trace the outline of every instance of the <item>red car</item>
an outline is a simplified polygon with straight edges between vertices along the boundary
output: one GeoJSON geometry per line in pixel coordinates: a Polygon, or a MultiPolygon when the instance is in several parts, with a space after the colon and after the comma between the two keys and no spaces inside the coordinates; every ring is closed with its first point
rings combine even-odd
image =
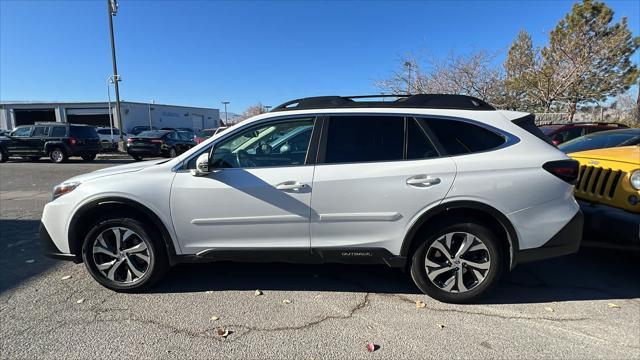
{"type": "Polygon", "coordinates": [[[210,137],[226,129],[228,127],[221,126],[221,127],[210,129],[204,129],[196,133],[194,137],[194,141],[198,144],[199,144],[210,137]]]}
{"type": "Polygon", "coordinates": [[[549,137],[555,145],[557,145],[581,136],[591,133],[608,130],[627,128],[626,125],[614,123],[573,123],[569,124],[555,124],[543,125],[539,127],[545,135],[549,137]]]}

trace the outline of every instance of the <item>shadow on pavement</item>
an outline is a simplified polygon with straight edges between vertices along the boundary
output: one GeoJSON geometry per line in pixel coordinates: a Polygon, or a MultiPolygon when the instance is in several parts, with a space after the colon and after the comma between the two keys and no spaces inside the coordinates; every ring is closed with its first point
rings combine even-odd
{"type": "MultiPolygon", "coordinates": [[[[238,290],[253,290],[334,291],[421,294],[407,274],[384,266],[331,264],[317,265],[242,263],[184,264],[173,268],[167,277],[152,292],[184,292],[238,290]]],[[[638,253],[597,249],[583,249],[579,254],[521,265],[503,276],[502,280],[483,302],[487,304],[532,303],[610,299],[623,299],[640,298],[640,283],[637,276],[638,253]]]]}
{"type": "MultiPolygon", "coordinates": [[[[119,165],[126,164],[134,162],[133,158],[125,156],[119,156],[117,157],[99,157],[91,161],[85,161],[80,158],[73,157],[68,159],[64,164],[84,164],[88,165],[95,164],[110,164],[119,165]]],[[[40,163],[45,164],[49,164],[58,165],[53,163],[48,159],[48,158],[44,157],[39,160],[33,161],[27,159],[15,158],[10,158],[8,163],[32,163],[36,164],[40,163]]],[[[157,158],[150,158],[144,160],[152,160],[157,158]]]]}
{"type": "Polygon", "coordinates": [[[59,264],[59,262],[44,256],[38,239],[39,220],[0,219],[0,293],[1,293],[18,286],[22,283],[45,272],[59,264]]]}

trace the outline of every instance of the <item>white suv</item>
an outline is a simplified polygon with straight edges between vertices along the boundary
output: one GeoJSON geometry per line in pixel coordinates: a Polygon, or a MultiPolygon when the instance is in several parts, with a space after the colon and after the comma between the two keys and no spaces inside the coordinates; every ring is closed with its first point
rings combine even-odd
{"type": "Polygon", "coordinates": [[[41,237],[50,256],[84,262],[89,272],[100,284],[117,291],[139,291],[157,282],[173,264],[182,262],[228,260],[304,262],[380,263],[408,270],[419,289],[442,302],[467,302],[475,300],[495,284],[501,273],[522,262],[577,252],[582,232],[582,215],[573,196],[573,185],[578,175],[578,164],[556,149],[534,125],[532,114],[497,110],[477,98],[453,95],[416,95],[392,101],[375,101],[341,97],[315,97],[291,101],[241,123],[213,137],[176,158],[114,167],[71,178],[54,188],[53,200],[45,206],[42,219],[41,237]]]}

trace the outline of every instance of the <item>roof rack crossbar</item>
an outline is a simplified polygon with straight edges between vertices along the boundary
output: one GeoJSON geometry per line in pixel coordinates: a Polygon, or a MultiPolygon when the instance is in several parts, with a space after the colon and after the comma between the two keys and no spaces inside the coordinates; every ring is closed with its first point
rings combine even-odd
{"type": "Polygon", "coordinates": [[[286,102],[272,109],[271,112],[294,110],[336,108],[361,108],[365,107],[382,108],[422,108],[445,109],[474,110],[495,110],[494,107],[482,100],[471,96],[446,94],[426,94],[406,95],[398,94],[394,95],[390,94],[379,94],[377,95],[337,96],[323,96],[302,98],[286,102]],[[354,99],[367,99],[369,98],[396,98],[396,101],[354,101],[354,99]]]}

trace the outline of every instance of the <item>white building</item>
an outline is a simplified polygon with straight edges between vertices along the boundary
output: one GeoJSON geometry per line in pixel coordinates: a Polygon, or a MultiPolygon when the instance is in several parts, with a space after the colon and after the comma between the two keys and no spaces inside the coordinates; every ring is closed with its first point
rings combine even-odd
{"type": "MultiPolygon", "coordinates": [[[[115,103],[111,102],[111,116],[107,102],[0,102],[0,129],[12,129],[20,125],[28,125],[40,121],[50,121],[74,123],[108,127],[112,116],[114,125],[116,124],[115,103]]],[[[190,128],[195,130],[209,128],[217,128],[220,124],[220,113],[219,109],[145,103],[121,101],[121,111],[123,122],[122,127],[125,133],[135,126],[151,125],[157,128],[190,128]]]]}

